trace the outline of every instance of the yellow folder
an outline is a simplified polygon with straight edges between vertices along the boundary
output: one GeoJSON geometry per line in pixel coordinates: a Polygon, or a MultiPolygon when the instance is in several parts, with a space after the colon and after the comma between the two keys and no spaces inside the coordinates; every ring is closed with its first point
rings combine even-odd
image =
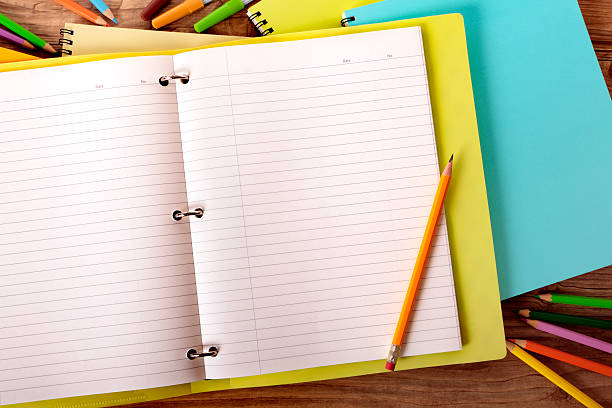
{"type": "MultiPolygon", "coordinates": [[[[422,30],[439,160],[444,165],[453,152],[455,156],[454,177],[446,199],[446,212],[463,346],[459,351],[401,358],[397,366],[398,370],[422,367],[466,363],[504,358],[506,351],[487,198],[469,68],[464,26],[462,16],[458,14],[444,15],[347,28],[339,28],[271,36],[236,41],[211,47],[295,40],[403,27],[420,26],[422,30]]],[[[207,380],[181,386],[63,399],[60,404],[56,400],[14,405],[21,408],[89,407],[108,406],[168,397],[195,392],[303,382],[384,372],[384,360],[314,368],[249,377],[218,380],[207,380]]],[[[160,54],[175,54],[181,51],[119,54],[114,55],[71,57],[0,65],[0,71],[34,68],[129,56],[160,54]]]]}

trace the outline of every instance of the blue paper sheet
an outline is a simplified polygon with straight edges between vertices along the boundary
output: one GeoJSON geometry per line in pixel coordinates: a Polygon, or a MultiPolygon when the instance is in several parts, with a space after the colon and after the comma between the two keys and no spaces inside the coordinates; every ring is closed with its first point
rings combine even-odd
{"type": "Polygon", "coordinates": [[[349,25],[365,24],[430,15],[458,12],[464,16],[490,210],[502,300],[612,263],[612,103],[576,0],[524,0],[506,1],[484,0],[386,0],[344,12],[346,17],[356,17],[349,25]]]}

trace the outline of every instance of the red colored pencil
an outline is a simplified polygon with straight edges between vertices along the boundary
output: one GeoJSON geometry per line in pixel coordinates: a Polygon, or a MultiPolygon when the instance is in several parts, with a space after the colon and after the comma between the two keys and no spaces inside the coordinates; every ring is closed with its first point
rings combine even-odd
{"type": "Polygon", "coordinates": [[[571,364],[575,366],[601,374],[612,378],[612,367],[568,353],[562,351],[557,349],[542,345],[538,343],[529,340],[515,339],[507,339],[516,344],[522,348],[529,351],[571,364]]]}

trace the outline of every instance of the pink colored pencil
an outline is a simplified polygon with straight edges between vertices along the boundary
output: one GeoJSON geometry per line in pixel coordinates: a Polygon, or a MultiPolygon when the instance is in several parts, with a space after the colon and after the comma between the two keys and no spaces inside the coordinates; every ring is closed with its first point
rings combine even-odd
{"type": "Polygon", "coordinates": [[[571,330],[567,329],[542,321],[529,319],[521,319],[531,326],[537,329],[575,342],[612,354],[612,344],[571,330]]]}

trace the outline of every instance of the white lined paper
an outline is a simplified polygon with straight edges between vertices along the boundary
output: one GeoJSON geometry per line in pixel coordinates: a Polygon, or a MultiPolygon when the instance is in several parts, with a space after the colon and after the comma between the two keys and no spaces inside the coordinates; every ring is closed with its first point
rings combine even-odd
{"type": "Polygon", "coordinates": [[[0,237],[0,398],[2,404],[168,385],[200,379],[204,376],[202,363],[185,359],[185,350],[202,345],[188,223],[176,223],[169,217],[174,209],[186,207],[184,173],[174,86],[163,88],[157,83],[158,74],[172,69],[172,58],[156,57],[114,61],[107,61],[29,72],[4,73],[0,78],[5,93],[0,97],[0,187],[0,210],[5,216],[0,237]],[[63,84],[59,96],[57,84],[63,84]]]}
{"type": "MultiPolygon", "coordinates": [[[[203,342],[222,346],[218,357],[206,359],[207,378],[243,376],[333,364],[385,358],[439,178],[438,167],[420,30],[405,29],[294,42],[198,51],[175,56],[176,71],[189,70],[191,77],[189,84],[177,87],[189,205],[206,208],[204,217],[191,223],[203,342]]],[[[445,221],[441,220],[403,356],[457,350],[461,345],[445,221]]]]}

